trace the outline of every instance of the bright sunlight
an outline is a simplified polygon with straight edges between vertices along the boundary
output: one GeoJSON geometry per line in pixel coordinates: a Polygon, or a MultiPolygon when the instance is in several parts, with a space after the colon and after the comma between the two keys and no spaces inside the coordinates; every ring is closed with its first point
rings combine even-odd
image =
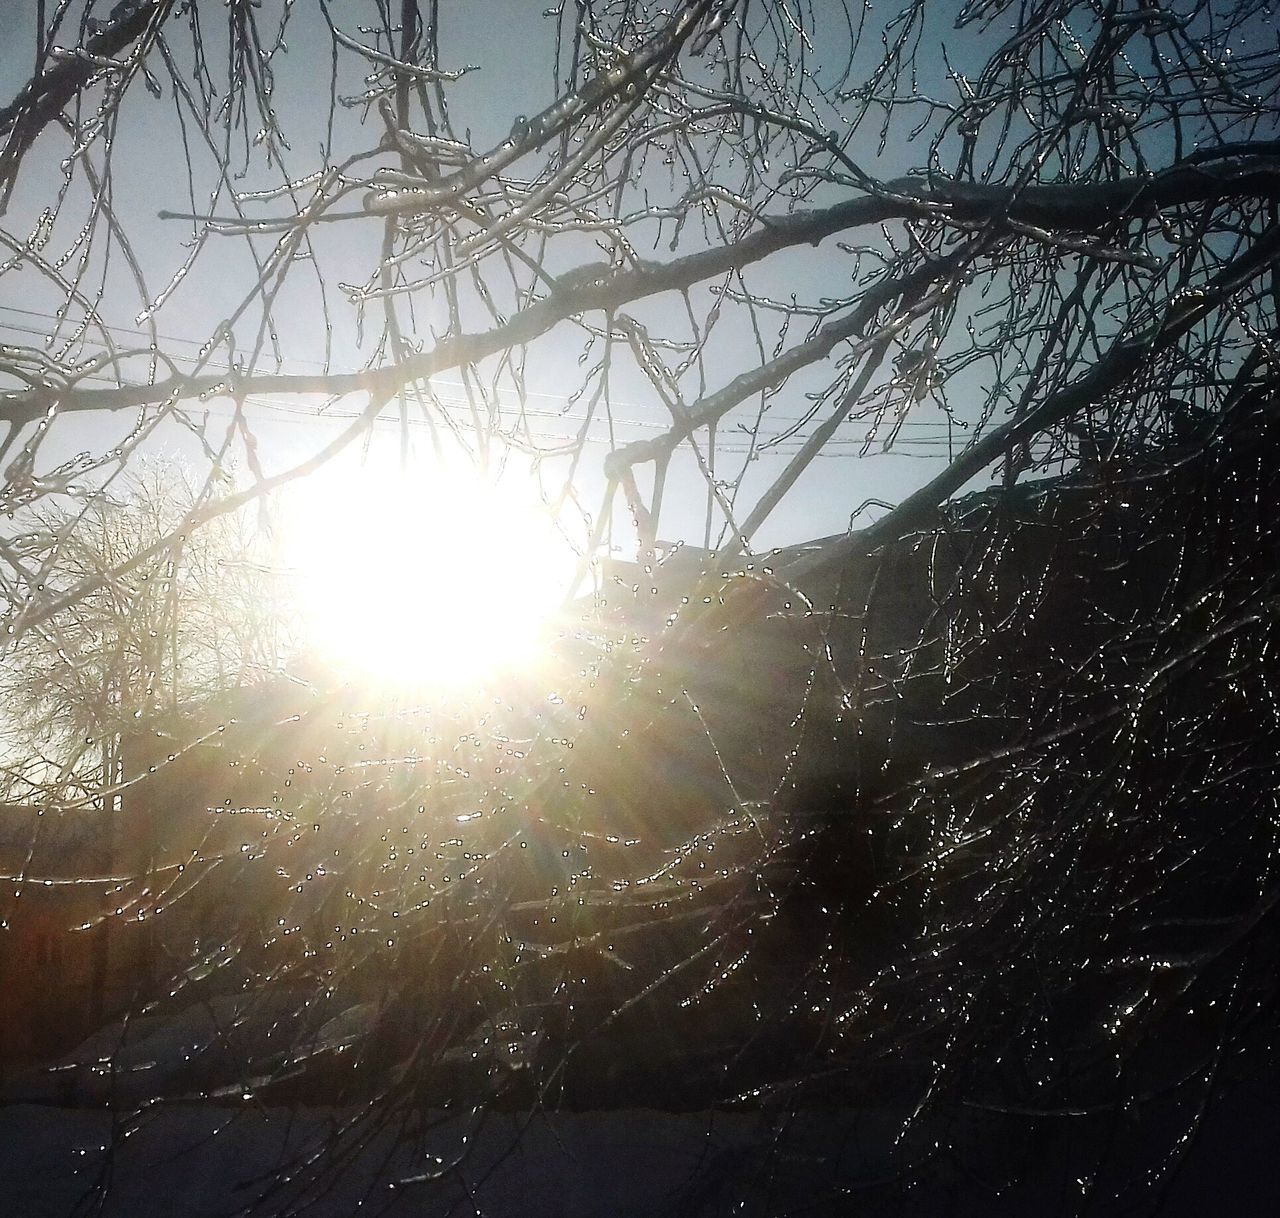
{"type": "Polygon", "coordinates": [[[403,470],[397,461],[378,462],[367,456],[359,463],[343,463],[308,479],[284,505],[286,563],[298,573],[306,620],[302,625],[311,645],[346,675],[386,686],[457,689],[501,671],[526,667],[537,660],[550,620],[571,586],[576,556],[557,530],[529,478],[512,469],[499,481],[428,459],[403,470]]]}

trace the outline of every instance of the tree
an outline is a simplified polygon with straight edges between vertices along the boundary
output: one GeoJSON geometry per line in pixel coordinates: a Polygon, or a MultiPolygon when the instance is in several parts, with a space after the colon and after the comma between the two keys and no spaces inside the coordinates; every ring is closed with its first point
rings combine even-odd
{"type": "Polygon", "coordinates": [[[278,574],[273,573],[264,545],[252,537],[242,517],[224,516],[144,562],[138,556],[172,534],[190,511],[195,492],[174,471],[149,468],[127,477],[122,490],[106,489],[91,496],[77,508],[36,510],[23,532],[13,538],[11,551],[54,594],[83,584],[90,587],[52,619],[20,637],[5,668],[4,698],[11,752],[25,765],[11,798],[38,791],[46,798],[91,798],[103,789],[105,756],[118,756],[120,740],[143,724],[226,690],[276,675],[286,649],[287,621],[278,574]]]}
{"type": "MultiPolygon", "coordinates": [[[[485,467],[523,460],[584,538],[584,565],[620,550],[638,565],[603,569],[602,590],[626,620],[558,701],[587,715],[520,719],[521,747],[474,791],[441,782],[500,739],[487,719],[449,735],[407,716],[375,737],[387,760],[398,732],[436,734],[427,781],[371,779],[360,789],[379,832],[352,845],[352,901],[383,943],[381,911],[449,910],[417,918],[419,979],[379,987],[369,1052],[395,1062],[370,1112],[401,1111],[437,1088],[446,1049],[414,1052],[390,1030],[397,1020],[450,1050],[505,1009],[577,1004],[532,1092],[547,1103],[565,1079],[590,1094],[616,1044],[664,1000],[732,1029],[769,984],[786,994],[723,1076],[726,1092],[808,1098],[831,1077],[841,1098],[882,1045],[904,1095],[925,1060],[895,1177],[946,1188],[940,1127],[958,1155],[984,1136],[973,1111],[1028,1136],[1072,1113],[1102,1113],[1079,1207],[1105,1203],[1108,1146],[1127,1163],[1116,1116],[1153,1093],[1189,1103],[1171,1149],[1190,1147],[1238,1048],[1266,1055],[1274,1031],[1274,878],[1260,845],[1272,831],[1273,478],[1280,141],[1273,14],[1264,2],[905,4],[893,12],[756,0],[564,4],[494,40],[450,5],[373,3],[365,11],[137,1],[38,10],[33,73],[0,114],[6,278],[49,336],[3,347],[4,507],[15,523],[73,494],[92,496],[156,443],[179,445],[210,472],[184,513],[108,569],[76,570],[70,545],[33,569],[11,529],[0,554],[9,638],[47,630],[213,521],[390,429],[408,467],[427,444],[485,467]],[[611,972],[612,931],[642,942],[644,900],[603,902],[597,877],[710,894],[665,942],[625,984],[611,972]],[[421,872],[387,844],[419,805],[413,789],[484,814],[421,872]],[[553,906],[576,929],[526,969],[505,951],[553,906]],[[1182,1074],[1147,1046],[1172,1044],[1210,1007],[1217,1012],[1182,1074]],[[622,821],[645,844],[629,852],[593,837],[604,796],[606,840],[622,821]],[[448,1017],[422,1015],[442,967],[457,1007],[448,1017]],[[732,860],[712,884],[691,873],[708,842],[732,860]],[[559,903],[578,885],[603,909],[570,920],[559,903]],[[305,447],[280,442],[287,411],[308,415],[305,447]],[[253,476],[233,493],[219,474],[233,460],[253,476]],[[73,457],[67,440],[96,428],[102,442],[73,457]],[[1008,985],[983,976],[992,958],[1006,962],[1008,985]],[[1033,1000],[1038,976],[1064,993],[1033,1000]],[[1195,557],[1210,536],[1219,566],[1195,557]]],[[[344,970],[367,977],[388,970],[383,952],[344,945],[344,970]]],[[[308,811],[346,797],[340,760],[308,811]]],[[[1154,1206],[1177,1176],[1174,1153],[1140,1200],[1154,1206]]]]}

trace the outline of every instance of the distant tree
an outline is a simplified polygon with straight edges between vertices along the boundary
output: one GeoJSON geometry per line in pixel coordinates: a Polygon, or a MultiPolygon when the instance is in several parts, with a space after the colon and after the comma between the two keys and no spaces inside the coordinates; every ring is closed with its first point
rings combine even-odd
{"type": "Polygon", "coordinates": [[[277,674],[289,644],[282,576],[271,567],[269,547],[240,516],[222,516],[188,536],[172,537],[190,512],[195,492],[169,467],[152,466],[90,496],[78,506],[37,509],[9,544],[11,553],[51,596],[84,587],[56,614],[17,639],[2,673],[5,726],[17,795],[34,790],[53,797],[99,791],[121,737],[199,700],[277,674]]]}

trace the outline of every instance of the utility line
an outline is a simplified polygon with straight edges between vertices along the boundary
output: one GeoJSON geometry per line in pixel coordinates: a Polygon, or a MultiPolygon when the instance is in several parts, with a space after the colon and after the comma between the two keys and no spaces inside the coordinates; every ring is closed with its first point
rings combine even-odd
{"type": "MultiPolygon", "coordinates": [[[[358,412],[325,410],[298,406],[251,394],[244,403],[276,415],[293,416],[275,421],[300,425],[325,421],[350,421],[358,412]]],[[[898,425],[909,427],[917,434],[899,438],[895,448],[950,450],[952,441],[948,422],[905,419],[898,425]]],[[[759,458],[790,455],[798,445],[771,445],[769,435],[759,435],[752,446],[748,431],[742,431],[742,444],[720,444],[716,452],[730,456],[757,454],[759,458]]],[[[499,417],[554,420],[572,423],[586,423],[586,413],[497,404],[495,412],[499,417]]],[[[560,443],[580,442],[594,446],[610,446],[609,438],[530,429],[529,439],[560,443]]],[[[453,381],[430,381],[429,386],[441,406],[449,411],[472,408],[467,396],[446,398],[437,391],[442,387],[465,393],[466,385],[453,381]]],[[[602,426],[663,431],[670,425],[659,420],[595,416],[591,421],[602,426]]],[[[846,457],[854,454],[837,450],[866,445],[866,435],[833,437],[822,457],[846,457]]],[[[0,303],[0,312],[57,323],[67,320],[49,313],[0,303]]],[[[130,336],[148,341],[146,350],[151,350],[151,334],[133,328],[100,323],[95,327],[117,336],[130,336]]],[[[431,420],[382,415],[373,422],[398,427],[407,423],[416,428],[432,427],[431,420]]],[[[0,321],[0,330],[49,339],[45,330],[11,321],[0,321]]],[[[567,396],[515,388],[496,391],[499,395],[519,393],[524,397],[567,403],[567,396]]],[[[197,340],[157,334],[156,338],[168,344],[199,347],[197,340]]],[[[92,384],[115,385],[112,377],[100,372],[84,378],[92,384]]],[[[768,416],[785,429],[801,422],[801,418],[768,416]]],[[[292,364],[319,368],[324,366],[319,360],[297,359],[292,364]]],[[[231,414],[205,406],[206,412],[221,418],[231,418],[231,414]]],[[[171,355],[173,362],[197,362],[193,356],[171,355]]],[[[205,360],[215,368],[228,369],[226,362],[205,360]]],[[[454,420],[460,425],[471,428],[469,419],[454,420]]],[[[135,353],[145,359],[145,350],[135,353]]]]}

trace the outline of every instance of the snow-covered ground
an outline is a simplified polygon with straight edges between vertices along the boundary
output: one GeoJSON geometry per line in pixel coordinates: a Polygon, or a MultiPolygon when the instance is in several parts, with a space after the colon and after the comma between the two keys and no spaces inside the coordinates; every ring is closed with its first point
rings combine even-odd
{"type": "MultiPolygon", "coordinates": [[[[451,1117],[437,1111],[415,1110],[386,1124],[357,1109],[269,1108],[248,1104],[163,1104],[119,1125],[107,1111],[13,1104],[0,1110],[0,1212],[19,1218],[57,1218],[80,1211],[110,1218],[204,1218],[231,1213],[304,1214],[319,1218],[372,1214],[419,1218],[482,1214],[489,1218],[562,1218],[721,1215],[1050,1215],[1082,1212],[1071,1160],[1081,1150],[1067,1119],[1036,1145],[1017,1151],[1025,1175],[1020,1183],[991,1192],[1015,1151],[994,1122],[978,1118],[962,1139],[969,1144],[963,1167],[949,1153],[915,1171],[912,1187],[899,1178],[888,1115],[826,1110],[782,1117],[750,1112],[673,1114],[647,1111],[501,1113],[451,1117]],[[110,1189],[102,1210],[75,1207],[109,1171],[110,1189]]],[[[1163,1193],[1162,1214],[1180,1218],[1220,1213],[1242,1218],[1280,1213],[1276,1089],[1264,1082],[1208,1115],[1185,1166],[1164,1188],[1143,1183],[1137,1144],[1169,1132],[1134,1122],[1119,1136],[1111,1166],[1132,1188],[1122,1199],[1104,1186],[1083,1212],[1110,1215],[1150,1213],[1163,1193]]]]}
{"type": "MultiPolygon", "coordinates": [[[[307,1002],[284,990],[197,1002],[165,1017],[154,1015],[106,1026],[59,1063],[10,1075],[0,1095],[0,1218],[49,1218],[92,1213],[107,1218],[203,1218],[240,1213],[340,1218],[362,1213],[422,1218],[481,1214],[488,1218],[625,1218],[629,1215],[956,1215],[1146,1214],[1262,1216],[1280,1213],[1280,1072],[1226,1085],[1206,1107],[1198,1081],[1165,1088],[1126,1112],[1044,1116],[1001,1112],[970,1103],[913,1123],[910,1118],[921,1083],[889,1070],[869,1091],[872,1106],[683,1113],[627,1108],[624,1094],[609,1111],[449,1112],[422,1106],[419,1093],[400,1089],[391,1102],[355,1107],[276,1106],[280,1092],[256,1094],[252,1076],[258,1069],[334,1067],[369,1028],[370,1004],[307,1002]],[[96,1190],[103,1207],[80,1206],[96,1190]]],[[[488,1054],[507,1069],[524,1069],[516,1024],[485,1023],[441,1063],[488,1054]]]]}
{"type": "MultiPolygon", "coordinates": [[[[836,1176],[857,1176],[852,1143],[844,1162],[829,1139],[819,1137],[800,1150],[793,1136],[765,1129],[758,1114],[666,1114],[636,1110],[594,1113],[489,1114],[482,1120],[421,1113],[422,1142],[414,1149],[419,1131],[395,1126],[375,1134],[351,1162],[332,1141],[335,1130],[359,1115],[353,1110],[246,1108],[176,1105],[152,1111],[117,1145],[111,1157],[111,1190],[103,1214],[115,1218],[194,1218],[235,1212],[256,1202],[267,1215],[310,1197],[316,1204],[302,1212],[327,1218],[359,1213],[428,1216],[483,1213],[494,1218],[517,1218],[729,1213],[760,1214],[784,1211],[795,1203],[819,1201],[836,1176]],[[270,1194],[270,1184],[325,1147],[335,1149],[332,1162],[318,1159],[319,1176],[312,1187],[293,1185],[270,1194]]],[[[6,1214],[28,1218],[66,1216],[102,1173],[113,1125],[108,1113],[22,1105],[0,1110],[0,1173],[6,1214]]]]}

